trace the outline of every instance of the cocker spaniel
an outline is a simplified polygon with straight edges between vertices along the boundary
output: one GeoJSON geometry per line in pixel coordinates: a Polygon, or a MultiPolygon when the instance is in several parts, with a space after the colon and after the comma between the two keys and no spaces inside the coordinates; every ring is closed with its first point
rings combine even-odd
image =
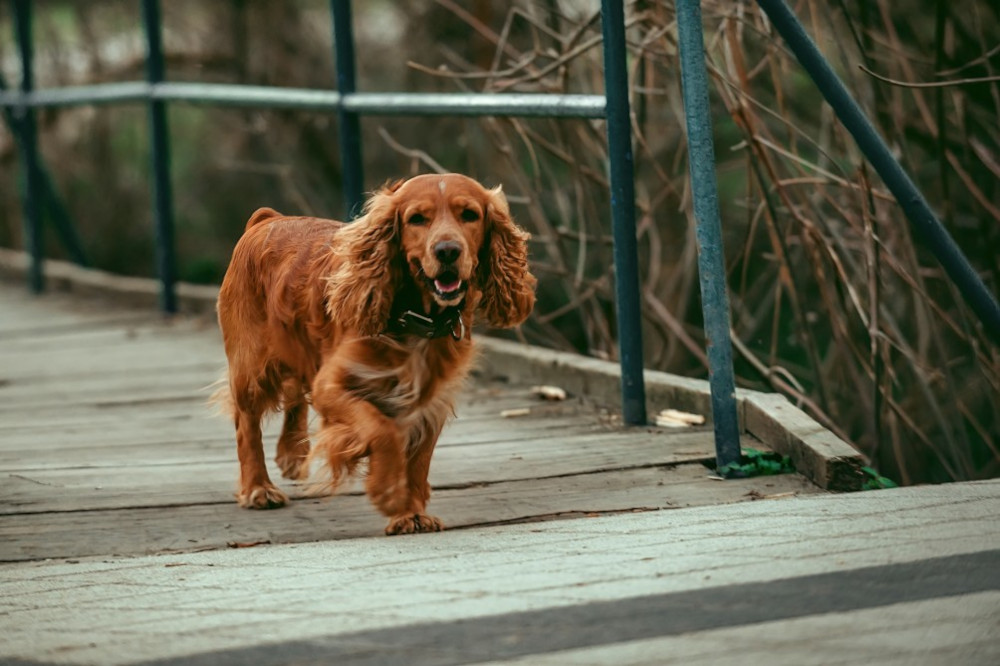
{"type": "Polygon", "coordinates": [[[433,450],[475,356],[470,332],[476,315],[495,327],[513,327],[527,318],[533,308],[536,278],[529,272],[526,241],[530,237],[513,222],[502,188],[487,189],[469,177],[451,174],[424,175],[386,185],[370,197],[360,218],[349,224],[317,218],[284,216],[267,207],[255,211],[236,246],[220,291],[217,309],[228,362],[228,385],[222,389],[235,421],[240,474],[238,501],[242,507],[262,509],[283,506],[289,499],[268,477],[262,444],[261,418],[278,410],[285,412],[275,460],[285,478],[306,479],[314,459],[324,463],[333,489],[367,458],[366,493],[376,508],[389,518],[386,534],[440,531],[441,521],[425,513],[431,490],[427,480],[433,450]],[[309,404],[321,421],[311,449],[307,430],[309,404]]]}

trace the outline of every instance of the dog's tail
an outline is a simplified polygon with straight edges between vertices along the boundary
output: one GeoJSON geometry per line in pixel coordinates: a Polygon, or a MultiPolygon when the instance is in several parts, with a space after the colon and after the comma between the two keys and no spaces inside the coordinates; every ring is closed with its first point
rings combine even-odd
{"type": "Polygon", "coordinates": [[[229,382],[228,373],[224,372],[220,378],[205,388],[212,391],[212,392],[206,403],[212,407],[214,412],[219,415],[232,418],[235,414],[235,406],[233,401],[229,382]]]}
{"type": "Polygon", "coordinates": [[[245,228],[246,231],[260,223],[283,215],[273,209],[268,207],[263,207],[256,210],[249,219],[245,228]]]}

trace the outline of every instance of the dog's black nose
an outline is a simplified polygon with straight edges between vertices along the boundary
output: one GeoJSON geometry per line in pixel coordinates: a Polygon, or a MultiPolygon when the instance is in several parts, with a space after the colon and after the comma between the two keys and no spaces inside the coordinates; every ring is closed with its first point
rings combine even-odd
{"type": "Polygon", "coordinates": [[[440,262],[444,264],[452,264],[458,259],[461,253],[461,247],[459,243],[454,241],[440,241],[434,247],[434,251],[435,255],[440,262]]]}

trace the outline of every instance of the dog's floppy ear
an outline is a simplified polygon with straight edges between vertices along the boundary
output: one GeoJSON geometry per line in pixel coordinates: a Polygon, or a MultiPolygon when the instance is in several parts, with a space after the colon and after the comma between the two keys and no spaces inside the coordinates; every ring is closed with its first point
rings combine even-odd
{"type": "Polygon", "coordinates": [[[337,268],[328,279],[326,308],[330,317],[344,329],[352,330],[361,336],[371,336],[381,334],[387,325],[393,300],[402,275],[398,217],[393,194],[404,181],[398,181],[384,186],[373,194],[366,204],[362,216],[340,229],[334,237],[333,251],[337,258],[337,268]]]}
{"type": "Polygon", "coordinates": [[[534,305],[537,280],[529,271],[527,241],[531,236],[515,224],[510,214],[509,203],[499,186],[487,192],[486,216],[487,220],[487,234],[479,264],[479,286],[483,295],[478,307],[480,312],[492,326],[506,328],[518,325],[528,317],[534,305]]]}

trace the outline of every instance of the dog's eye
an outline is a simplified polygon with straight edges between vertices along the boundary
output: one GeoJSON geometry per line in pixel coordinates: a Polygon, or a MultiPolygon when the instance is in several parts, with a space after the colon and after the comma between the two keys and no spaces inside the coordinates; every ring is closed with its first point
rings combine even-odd
{"type": "Polygon", "coordinates": [[[418,226],[423,225],[427,222],[427,218],[421,214],[417,213],[409,217],[408,224],[418,226]]]}
{"type": "Polygon", "coordinates": [[[463,221],[468,222],[474,222],[479,220],[480,216],[478,212],[472,209],[466,208],[461,212],[460,216],[463,221]]]}

